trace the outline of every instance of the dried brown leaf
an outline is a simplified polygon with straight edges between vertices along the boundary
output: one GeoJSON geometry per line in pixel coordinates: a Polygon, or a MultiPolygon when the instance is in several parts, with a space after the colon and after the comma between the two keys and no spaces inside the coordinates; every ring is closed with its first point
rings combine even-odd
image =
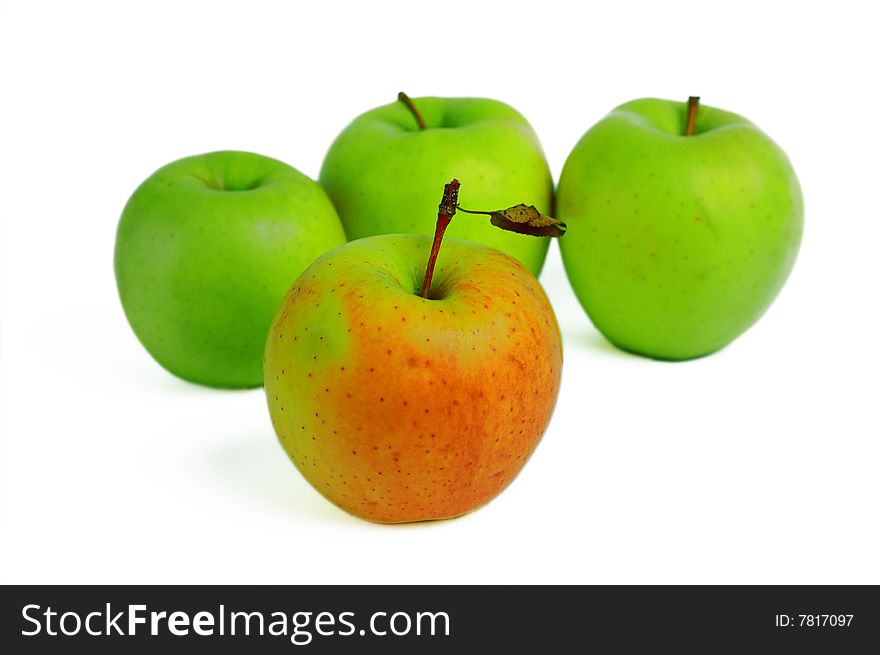
{"type": "Polygon", "coordinates": [[[466,213],[476,213],[489,215],[491,224],[502,229],[522,234],[534,236],[559,237],[565,234],[567,224],[548,215],[543,214],[533,205],[519,204],[504,210],[490,211],[470,211],[459,207],[458,209],[466,213]]]}

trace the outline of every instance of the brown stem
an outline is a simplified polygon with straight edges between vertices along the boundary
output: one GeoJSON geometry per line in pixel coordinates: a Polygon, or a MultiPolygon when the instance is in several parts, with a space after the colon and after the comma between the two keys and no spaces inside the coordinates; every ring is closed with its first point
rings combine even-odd
{"type": "Polygon", "coordinates": [[[444,233],[456,211],[460,183],[456,178],[449,183],[445,185],[442,199],[438,209],[438,217],[433,241],[420,296],[428,299],[434,270],[441,243],[444,233]]]}
{"type": "Polygon", "coordinates": [[[410,111],[414,116],[421,130],[428,128],[423,118],[410,97],[402,91],[398,93],[398,100],[402,102],[410,111]]]}
{"type": "Polygon", "coordinates": [[[690,96],[688,100],[686,123],[684,133],[685,136],[689,136],[693,134],[696,126],[696,121],[697,117],[699,100],[701,98],[694,96],[690,96]]]}
{"type": "Polygon", "coordinates": [[[493,215],[493,212],[485,211],[474,210],[470,210],[460,207],[462,206],[457,206],[457,209],[462,212],[470,214],[486,215],[491,216],[493,215]]]}

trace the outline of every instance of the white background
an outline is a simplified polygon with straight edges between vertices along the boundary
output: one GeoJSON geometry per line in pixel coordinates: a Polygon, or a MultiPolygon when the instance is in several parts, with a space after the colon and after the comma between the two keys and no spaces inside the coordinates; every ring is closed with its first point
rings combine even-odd
{"type": "Polygon", "coordinates": [[[879,261],[877,44],[869,3],[838,2],[822,13],[807,3],[704,3],[604,3],[591,9],[574,2],[280,2],[0,2],[0,292],[0,578],[4,582],[181,583],[455,583],[880,583],[879,261]],[[286,161],[314,178],[330,141],[357,113],[393,100],[401,88],[411,95],[488,95],[522,110],[539,133],[555,177],[580,134],[617,104],[643,95],[685,99],[690,94],[753,119],[788,152],[799,174],[807,203],[805,236],[797,266],[778,300],[757,326],[720,354],[684,364],[659,363],[616,352],[597,334],[573,298],[554,245],[542,278],[564,333],[565,361],[562,390],[550,430],[521,476],[495,502],[460,520],[403,526],[378,526],[344,514],[315,493],[290,464],[274,437],[261,391],[220,392],[177,381],[152,361],[128,327],[116,295],[112,259],[116,222],[129,193],[157,167],[182,156],[226,148],[253,150],[286,161]]]}

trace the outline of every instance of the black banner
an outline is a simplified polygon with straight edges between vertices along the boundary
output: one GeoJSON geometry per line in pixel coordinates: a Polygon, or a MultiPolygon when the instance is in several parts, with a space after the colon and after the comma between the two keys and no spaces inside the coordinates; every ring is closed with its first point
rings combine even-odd
{"type": "Polygon", "coordinates": [[[782,587],[733,586],[605,587],[496,586],[492,587],[352,586],[282,586],[124,587],[120,586],[18,587],[2,587],[2,645],[6,653],[88,652],[93,653],[147,652],[180,653],[220,647],[248,653],[344,653],[348,652],[421,653],[471,652],[488,646],[492,652],[586,652],[600,645],[604,652],[716,652],[736,648],[749,652],[809,652],[854,653],[880,645],[880,595],[875,587],[804,586],[782,587]]]}

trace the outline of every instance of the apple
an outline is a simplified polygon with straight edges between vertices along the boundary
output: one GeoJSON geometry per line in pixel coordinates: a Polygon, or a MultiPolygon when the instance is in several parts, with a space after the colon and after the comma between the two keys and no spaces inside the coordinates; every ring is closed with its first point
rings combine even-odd
{"type": "Polygon", "coordinates": [[[300,276],[281,304],[267,339],[264,364],[265,390],[273,426],[290,459],[308,481],[329,500],[355,516],[389,524],[460,516],[490,501],[514,479],[538,443],[549,422],[559,390],[562,359],[561,337],[554,313],[540,285],[528,270],[513,258],[493,248],[461,240],[446,240],[438,260],[439,221],[434,243],[428,235],[382,235],[354,240],[323,255],[300,276]],[[431,265],[439,261],[436,276],[431,265]]]}
{"type": "Polygon", "coordinates": [[[783,286],[795,262],[802,234],[803,202],[797,177],[784,151],[750,121],[729,111],[698,105],[695,97],[689,103],[652,99],[638,99],[620,106],[585,133],[566,160],[558,186],[557,215],[568,224],[568,234],[559,244],[567,274],[578,299],[594,324],[612,343],[625,350],[659,359],[682,360],[707,355],[724,347],[759,320],[783,286]]]}
{"type": "MultiPolygon", "coordinates": [[[[535,132],[521,114],[504,103],[492,99],[427,97],[411,99],[400,93],[401,100],[369,111],[354,119],[332,143],[318,177],[336,207],[349,239],[388,233],[432,233],[431,209],[436,205],[436,189],[455,176],[467,191],[461,202],[464,206],[505,207],[525,201],[536,206],[542,213],[552,212],[554,182],[535,132]]],[[[526,239],[494,229],[486,223],[463,222],[452,227],[451,236],[490,245],[520,260],[536,277],[540,272],[550,243],[546,238],[526,239]]]]}
{"type": "Polygon", "coordinates": [[[132,329],[151,355],[170,372],[189,381],[217,387],[254,387],[262,384],[262,355],[268,329],[279,303],[294,280],[318,256],[346,240],[332,203],[317,183],[281,161],[248,152],[223,151],[185,158],[160,168],[138,187],[126,204],[118,226],[115,250],[115,273],[122,305],[132,329]]]}

